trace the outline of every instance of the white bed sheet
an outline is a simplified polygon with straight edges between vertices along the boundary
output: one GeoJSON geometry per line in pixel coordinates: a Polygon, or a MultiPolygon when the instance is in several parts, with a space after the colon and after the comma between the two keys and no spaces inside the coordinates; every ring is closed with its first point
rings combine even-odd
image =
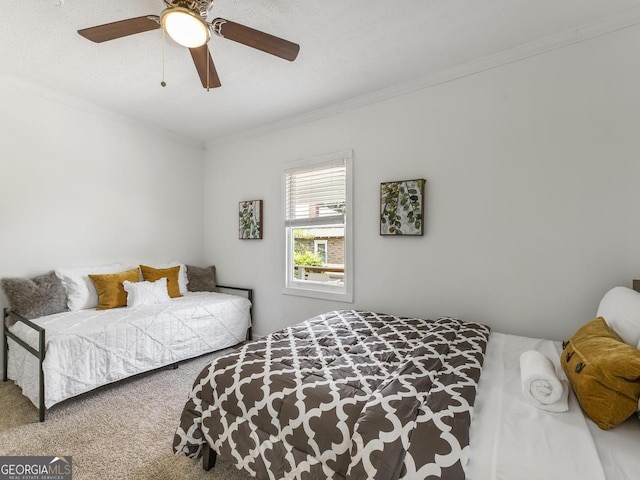
{"type": "MultiPolygon", "coordinates": [[[[61,401],[109,383],[182,360],[235,345],[245,339],[250,322],[250,301],[244,297],[210,292],[192,292],[166,303],[132,308],[128,307],[106,310],[85,310],[61,313],[39,318],[33,321],[46,329],[46,355],[43,365],[45,380],[45,407],[50,407],[61,401]]],[[[38,406],[38,360],[9,338],[8,376],[22,388],[23,394],[38,406]]],[[[34,330],[18,322],[9,330],[37,349],[38,335],[34,330]]]]}
{"type": "Polygon", "coordinates": [[[602,480],[606,479],[625,480],[637,479],[640,471],[640,422],[635,415],[622,425],[608,431],[603,431],[584,415],[573,392],[569,396],[569,411],[564,413],[545,412],[529,404],[521,391],[519,357],[522,352],[533,349],[542,352],[554,361],[558,375],[566,379],[558,361],[562,349],[558,343],[546,340],[492,333],[487,348],[482,375],[480,379],[470,432],[470,453],[466,471],[467,480],[602,480]]]}

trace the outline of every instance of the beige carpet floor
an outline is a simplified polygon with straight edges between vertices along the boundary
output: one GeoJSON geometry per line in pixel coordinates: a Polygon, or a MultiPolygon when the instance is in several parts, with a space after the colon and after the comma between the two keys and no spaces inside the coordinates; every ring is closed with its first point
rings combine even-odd
{"type": "Polygon", "coordinates": [[[210,354],[184,363],[177,369],[166,369],[150,373],[109,386],[104,387],[54,406],[48,411],[45,423],[39,423],[37,410],[12,382],[0,382],[0,455],[69,455],[73,457],[73,480],[114,479],[142,480],[147,479],[174,480],[183,479],[232,480],[246,480],[250,478],[219,456],[214,470],[205,473],[200,462],[172,452],[172,442],[174,433],[191,386],[201,369],[218,354],[210,354]]]}

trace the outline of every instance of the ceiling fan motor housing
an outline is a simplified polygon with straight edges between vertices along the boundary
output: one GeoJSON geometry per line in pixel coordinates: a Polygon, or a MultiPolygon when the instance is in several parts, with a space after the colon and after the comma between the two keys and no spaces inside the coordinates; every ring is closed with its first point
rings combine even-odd
{"type": "Polygon", "coordinates": [[[165,4],[170,8],[179,7],[185,8],[197,14],[205,20],[208,14],[208,12],[214,0],[164,0],[165,4]]]}

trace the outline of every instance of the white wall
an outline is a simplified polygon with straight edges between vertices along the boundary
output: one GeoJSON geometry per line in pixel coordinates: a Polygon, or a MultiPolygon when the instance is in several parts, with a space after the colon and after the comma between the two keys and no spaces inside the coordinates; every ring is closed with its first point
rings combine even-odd
{"type": "MultiPolygon", "coordinates": [[[[40,275],[58,266],[100,264],[123,260],[137,262],[171,261],[200,262],[202,249],[202,223],[203,207],[202,192],[203,148],[168,138],[155,131],[74,108],[10,86],[0,84],[0,226],[0,277],[40,275]]],[[[0,307],[7,304],[0,293],[0,307]]]]}
{"type": "Polygon", "coordinates": [[[330,309],[353,308],[429,317],[450,315],[485,323],[498,331],[560,339],[594,316],[599,300],[614,285],[630,285],[633,277],[640,277],[640,219],[636,209],[640,174],[640,66],[636,47],[640,42],[640,28],[635,26],[578,44],[355,110],[274,133],[223,145],[207,145],[204,239],[205,261],[217,264],[220,283],[247,285],[255,289],[255,333],[264,334],[330,309]],[[347,148],[354,149],[355,303],[344,304],[281,295],[282,257],[280,173],[283,163],[347,148]],[[426,235],[422,238],[391,238],[378,235],[379,184],[383,181],[419,178],[427,178],[426,235]],[[237,203],[242,200],[264,199],[264,240],[237,240],[237,203]]]}

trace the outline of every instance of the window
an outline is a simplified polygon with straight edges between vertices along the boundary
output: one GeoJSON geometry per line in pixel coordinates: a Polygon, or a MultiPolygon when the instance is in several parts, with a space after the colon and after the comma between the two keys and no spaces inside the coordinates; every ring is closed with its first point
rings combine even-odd
{"type": "Polygon", "coordinates": [[[351,302],[353,297],[351,210],[351,164],[352,152],[348,150],[287,165],[283,174],[285,255],[284,293],[351,302]]]}
{"type": "Polygon", "coordinates": [[[321,259],[323,265],[326,265],[328,262],[327,248],[328,242],[326,239],[322,240],[314,239],[314,251],[315,255],[321,259]]]}

